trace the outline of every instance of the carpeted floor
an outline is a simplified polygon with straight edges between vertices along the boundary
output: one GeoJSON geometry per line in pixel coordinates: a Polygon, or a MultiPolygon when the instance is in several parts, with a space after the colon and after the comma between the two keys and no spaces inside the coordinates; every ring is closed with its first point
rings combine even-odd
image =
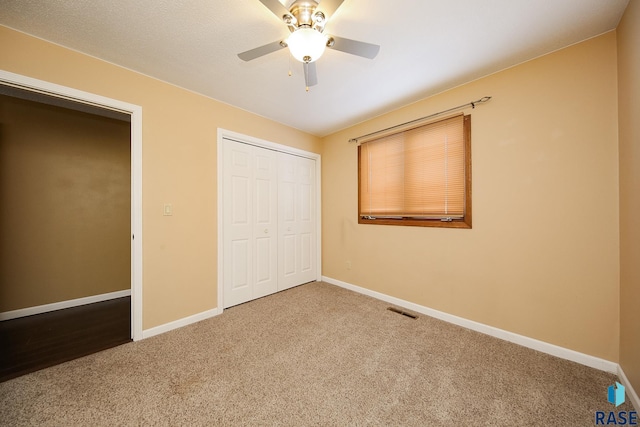
{"type": "Polygon", "coordinates": [[[595,411],[633,411],[629,401],[616,409],[607,402],[607,387],[615,382],[615,376],[420,315],[416,320],[388,310],[389,304],[324,283],[311,283],[223,311],[223,315],[161,335],[121,346],[8,381],[0,384],[0,424],[13,426],[34,425],[61,426],[166,425],[215,426],[256,425],[309,426],[383,425],[406,426],[594,426],[595,411]]]}

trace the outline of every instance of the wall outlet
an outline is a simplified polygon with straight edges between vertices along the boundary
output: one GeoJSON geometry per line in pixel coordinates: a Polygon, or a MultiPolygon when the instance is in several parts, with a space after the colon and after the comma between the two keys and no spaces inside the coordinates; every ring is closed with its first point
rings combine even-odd
{"type": "Polygon", "coordinates": [[[346,268],[347,270],[351,270],[352,264],[350,260],[349,260],[347,261],[346,262],[346,268]]]}

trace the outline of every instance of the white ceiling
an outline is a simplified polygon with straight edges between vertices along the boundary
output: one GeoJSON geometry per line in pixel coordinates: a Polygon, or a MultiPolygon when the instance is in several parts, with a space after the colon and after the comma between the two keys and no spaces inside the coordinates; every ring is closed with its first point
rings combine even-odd
{"type": "Polygon", "coordinates": [[[325,33],[381,45],[380,54],[371,60],[328,49],[317,62],[318,84],[306,92],[301,64],[290,58],[288,50],[284,49],[246,63],[237,57],[238,53],[287,37],[289,32],[281,21],[257,0],[0,0],[0,24],[53,42],[165,81],[318,136],[323,136],[356,123],[461,84],[595,36],[616,28],[629,0],[346,0],[326,24],[325,33]],[[293,76],[287,76],[291,63],[293,76]]]}

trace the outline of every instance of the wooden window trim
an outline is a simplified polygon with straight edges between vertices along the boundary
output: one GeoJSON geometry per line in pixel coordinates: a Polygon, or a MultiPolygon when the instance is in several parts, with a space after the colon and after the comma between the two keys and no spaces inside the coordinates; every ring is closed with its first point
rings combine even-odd
{"type": "Polygon", "coordinates": [[[387,225],[404,226],[412,226],[445,228],[472,229],[472,174],[471,151],[471,115],[466,115],[464,122],[464,148],[465,178],[465,208],[463,218],[455,219],[448,221],[443,221],[439,219],[422,219],[400,218],[396,219],[386,218],[380,218],[370,219],[364,218],[360,215],[361,209],[361,150],[359,145],[358,150],[358,224],[365,224],[387,225]]]}

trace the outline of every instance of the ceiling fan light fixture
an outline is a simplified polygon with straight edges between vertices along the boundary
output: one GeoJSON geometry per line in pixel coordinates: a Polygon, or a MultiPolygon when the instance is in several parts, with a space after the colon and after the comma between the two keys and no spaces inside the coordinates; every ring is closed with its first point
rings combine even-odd
{"type": "Polygon", "coordinates": [[[325,23],[326,19],[325,15],[320,11],[318,11],[314,13],[313,17],[313,21],[315,25],[316,26],[323,27],[325,23]]]}
{"type": "Polygon", "coordinates": [[[288,38],[286,42],[293,57],[300,62],[307,63],[314,62],[322,56],[327,45],[327,36],[314,29],[305,27],[306,28],[300,28],[293,32],[288,38]]]}

